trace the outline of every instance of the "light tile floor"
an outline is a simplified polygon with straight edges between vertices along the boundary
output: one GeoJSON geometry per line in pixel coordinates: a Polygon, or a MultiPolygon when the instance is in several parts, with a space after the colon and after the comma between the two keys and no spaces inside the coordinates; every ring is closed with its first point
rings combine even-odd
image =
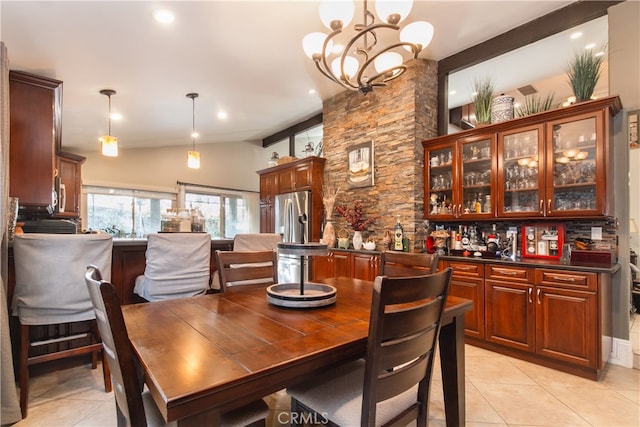
{"type": "MultiPolygon", "coordinates": [[[[640,370],[608,365],[600,381],[596,382],[549,369],[467,345],[466,350],[466,425],[471,427],[510,426],[600,426],[605,427],[640,426],[640,370]]],[[[100,368],[92,370],[86,365],[31,378],[29,417],[13,425],[17,427],[46,426],[116,426],[114,394],[104,392],[100,368]]],[[[439,366],[435,366],[430,408],[430,426],[440,427],[445,425],[439,366]]],[[[272,426],[288,425],[289,398],[283,390],[266,398],[272,412],[267,425],[272,426]]],[[[640,318],[634,326],[636,333],[640,330],[640,318]]]]}

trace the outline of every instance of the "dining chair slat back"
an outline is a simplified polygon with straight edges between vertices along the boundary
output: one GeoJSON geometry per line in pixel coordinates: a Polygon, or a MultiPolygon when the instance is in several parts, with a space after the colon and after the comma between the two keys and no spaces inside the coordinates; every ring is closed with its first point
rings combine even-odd
{"type": "Polygon", "coordinates": [[[429,275],[406,277],[396,277],[378,276],[374,283],[365,361],[360,360],[334,370],[338,373],[328,372],[321,379],[287,389],[292,398],[292,411],[310,411],[325,417],[337,425],[358,425],[363,426],[386,425],[405,425],[415,420],[418,426],[425,426],[428,418],[428,404],[435,349],[451,279],[451,268],[429,275]]]}
{"type": "Polygon", "coordinates": [[[381,264],[381,275],[392,277],[398,277],[413,276],[436,273],[438,264],[438,255],[426,253],[413,253],[389,251],[385,251],[382,255],[381,264]]]}
{"type": "Polygon", "coordinates": [[[223,292],[234,286],[260,285],[262,286],[267,285],[276,284],[278,280],[277,269],[277,253],[271,250],[265,251],[224,251],[219,250],[215,251],[216,263],[220,278],[221,290],[223,292]]]}

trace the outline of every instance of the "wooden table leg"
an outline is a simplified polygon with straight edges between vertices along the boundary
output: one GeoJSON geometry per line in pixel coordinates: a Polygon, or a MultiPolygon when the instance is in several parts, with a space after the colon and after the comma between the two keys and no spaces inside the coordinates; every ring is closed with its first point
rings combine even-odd
{"type": "Polygon", "coordinates": [[[439,338],[440,358],[442,377],[446,423],[448,427],[465,426],[465,358],[464,345],[465,341],[464,334],[464,314],[453,318],[453,322],[442,325],[439,338]]]}

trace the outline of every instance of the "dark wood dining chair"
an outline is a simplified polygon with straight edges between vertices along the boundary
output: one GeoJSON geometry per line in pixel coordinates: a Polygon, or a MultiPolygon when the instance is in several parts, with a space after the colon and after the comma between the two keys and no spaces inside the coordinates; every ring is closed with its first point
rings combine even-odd
{"type": "Polygon", "coordinates": [[[438,255],[426,253],[413,253],[389,251],[385,251],[382,255],[381,264],[381,269],[380,274],[391,277],[396,277],[415,276],[436,273],[438,264],[438,255]]]}
{"type": "Polygon", "coordinates": [[[277,253],[271,250],[265,251],[225,251],[217,250],[215,253],[216,261],[216,265],[219,272],[221,292],[225,292],[229,288],[235,286],[260,285],[269,285],[278,283],[277,266],[277,253]]]}
{"type": "MultiPolygon", "coordinates": [[[[111,369],[111,373],[116,403],[117,421],[117,426],[145,427],[149,425],[167,425],[148,391],[143,391],[143,384],[141,372],[138,368],[134,353],[129,341],[127,329],[124,320],[115,287],[109,282],[102,280],[100,271],[94,266],[88,266],[85,275],[85,279],[92,301],[98,326],[103,339],[103,344],[111,369]]],[[[221,426],[264,426],[270,410],[263,400],[259,400],[221,416],[221,426]]]]}
{"type": "Polygon", "coordinates": [[[428,419],[428,406],[435,348],[439,333],[442,316],[451,278],[451,268],[431,275],[408,277],[396,277],[378,276],[375,281],[372,299],[366,357],[330,370],[317,379],[288,388],[287,392],[291,397],[291,420],[305,419],[300,414],[306,412],[325,425],[327,420],[341,426],[406,425],[414,419],[418,426],[426,426],[428,419]]]}

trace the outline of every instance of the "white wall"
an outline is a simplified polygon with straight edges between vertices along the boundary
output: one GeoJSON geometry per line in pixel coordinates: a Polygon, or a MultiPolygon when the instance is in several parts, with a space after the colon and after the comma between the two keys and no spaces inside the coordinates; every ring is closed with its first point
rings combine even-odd
{"type": "MultiPolygon", "coordinates": [[[[635,219],[636,225],[640,231],[640,148],[630,150],[629,156],[629,189],[629,207],[630,217],[635,219]]],[[[636,253],[640,255],[640,232],[630,234],[630,246],[636,253]]]]}
{"type": "Polygon", "coordinates": [[[614,156],[612,164],[614,177],[615,216],[619,221],[619,261],[622,267],[614,282],[613,304],[613,337],[625,340],[629,339],[630,278],[629,257],[629,216],[632,196],[637,207],[639,193],[637,175],[635,175],[635,183],[630,183],[630,170],[637,174],[639,169],[637,150],[630,150],[626,130],[626,116],[628,111],[640,109],[640,51],[639,47],[640,33],[640,1],[628,1],[613,6],[608,10],[609,22],[609,94],[620,96],[624,110],[616,116],[613,123],[614,129],[614,156]],[[630,151],[634,151],[635,163],[629,164],[630,151]]]}
{"type": "Polygon", "coordinates": [[[118,187],[171,191],[175,191],[177,181],[252,191],[259,191],[259,178],[256,171],[267,167],[272,150],[268,148],[263,148],[257,143],[244,143],[210,144],[195,146],[201,154],[201,169],[187,169],[187,152],[190,147],[186,146],[157,148],[153,149],[120,149],[119,157],[113,158],[106,157],[97,152],[78,153],[88,158],[82,168],[82,180],[84,185],[106,185],[118,187]]]}

